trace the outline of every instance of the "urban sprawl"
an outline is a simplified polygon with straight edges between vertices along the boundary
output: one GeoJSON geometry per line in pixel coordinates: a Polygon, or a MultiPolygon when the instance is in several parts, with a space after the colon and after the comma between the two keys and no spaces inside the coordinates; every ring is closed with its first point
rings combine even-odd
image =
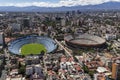
{"type": "Polygon", "coordinates": [[[78,11],[55,12],[48,13],[32,12],[1,12],[0,15],[0,80],[120,80],[120,12],[118,11],[88,11],[82,12],[78,10],[78,11]],[[22,50],[23,46],[29,44],[39,44],[45,47],[45,50],[40,51],[39,50],[35,45],[34,49],[40,53],[27,53],[25,54],[26,51],[33,51],[31,47],[27,47],[27,49],[26,50],[22,52],[22,50]]]}

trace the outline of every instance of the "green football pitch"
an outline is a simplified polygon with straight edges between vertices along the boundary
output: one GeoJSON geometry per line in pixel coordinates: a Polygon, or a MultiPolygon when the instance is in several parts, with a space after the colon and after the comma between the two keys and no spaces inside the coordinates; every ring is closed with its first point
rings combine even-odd
{"type": "Polygon", "coordinates": [[[26,44],[21,47],[21,55],[26,55],[24,56],[32,54],[34,55],[35,54],[40,54],[42,50],[43,51],[46,52],[46,49],[44,45],[36,43],[32,43],[30,44],[26,44]]]}

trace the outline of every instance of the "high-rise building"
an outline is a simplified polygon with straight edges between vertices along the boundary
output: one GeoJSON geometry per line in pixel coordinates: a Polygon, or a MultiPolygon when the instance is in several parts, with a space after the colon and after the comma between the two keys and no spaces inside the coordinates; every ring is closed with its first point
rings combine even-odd
{"type": "Polygon", "coordinates": [[[3,32],[0,32],[0,44],[1,48],[0,46],[1,49],[3,47],[5,43],[4,36],[3,32]]]}
{"type": "Polygon", "coordinates": [[[120,58],[118,59],[116,59],[112,64],[112,78],[115,80],[120,80],[120,58]]]}
{"type": "Polygon", "coordinates": [[[23,28],[30,28],[32,25],[31,19],[29,18],[25,18],[22,20],[22,24],[23,28]]]}
{"type": "Polygon", "coordinates": [[[67,20],[63,19],[61,21],[61,26],[65,26],[66,25],[66,21],[67,20]]]}

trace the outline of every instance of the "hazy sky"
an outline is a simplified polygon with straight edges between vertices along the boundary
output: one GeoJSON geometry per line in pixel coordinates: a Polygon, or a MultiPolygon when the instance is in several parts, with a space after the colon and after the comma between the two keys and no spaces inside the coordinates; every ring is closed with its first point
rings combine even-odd
{"type": "Polygon", "coordinates": [[[91,5],[98,4],[110,1],[119,1],[120,3],[120,0],[0,0],[0,6],[17,6],[21,7],[28,6],[34,6],[49,7],[53,7],[68,6],[83,5],[89,5],[90,4],[91,5]]]}

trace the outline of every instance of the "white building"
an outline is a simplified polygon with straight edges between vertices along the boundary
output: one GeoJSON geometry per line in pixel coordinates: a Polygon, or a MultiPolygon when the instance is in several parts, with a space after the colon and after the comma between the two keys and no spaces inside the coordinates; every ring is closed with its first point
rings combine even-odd
{"type": "Polygon", "coordinates": [[[105,36],[106,40],[111,40],[116,39],[116,35],[110,34],[106,34],[105,36]]]}
{"type": "Polygon", "coordinates": [[[13,32],[16,31],[21,31],[21,25],[17,23],[14,23],[7,25],[11,27],[13,32]]]}
{"type": "Polygon", "coordinates": [[[61,21],[61,26],[65,26],[66,25],[66,21],[67,20],[63,19],[61,21]]]}

